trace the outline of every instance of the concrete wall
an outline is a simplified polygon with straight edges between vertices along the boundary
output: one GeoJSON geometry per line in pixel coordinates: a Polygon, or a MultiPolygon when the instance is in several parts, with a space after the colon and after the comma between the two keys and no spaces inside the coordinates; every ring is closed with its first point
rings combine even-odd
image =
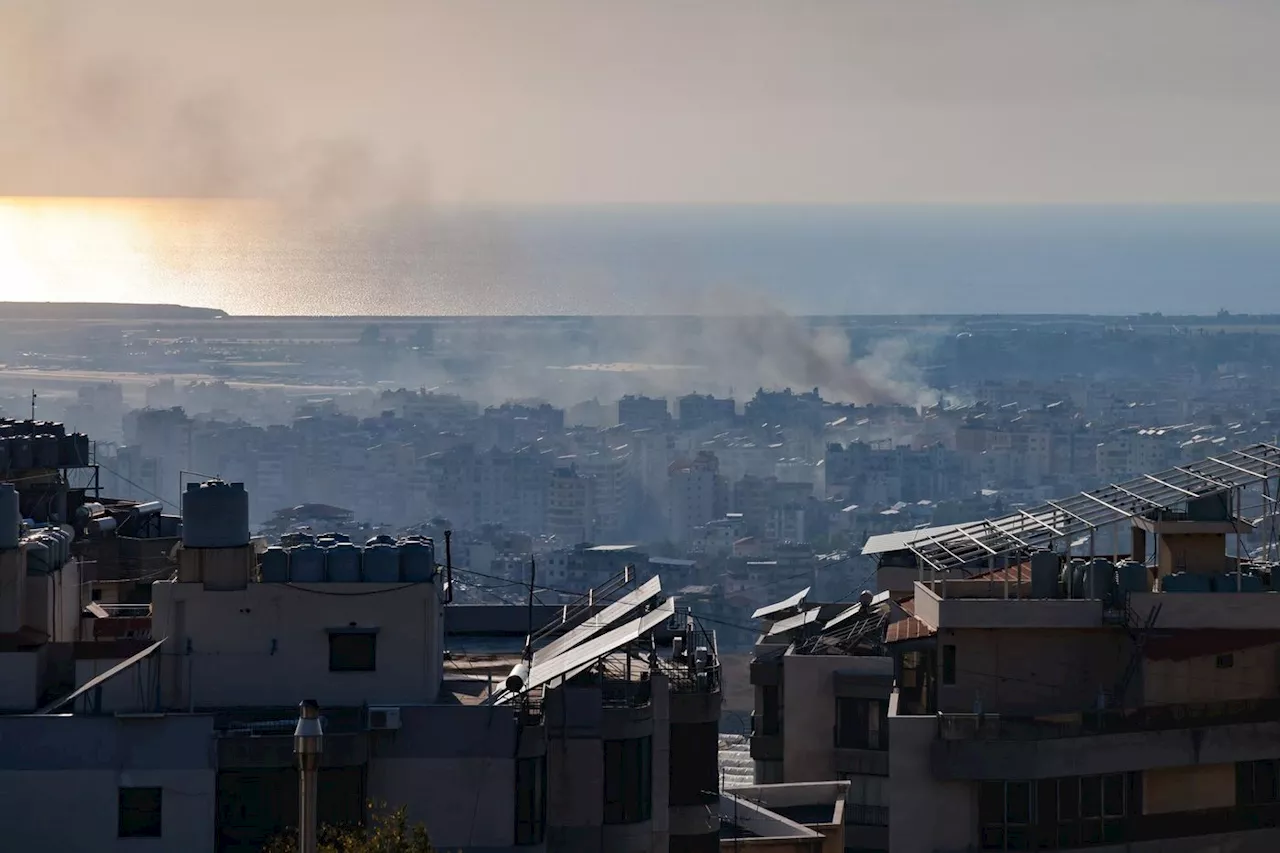
{"type": "Polygon", "coordinates": [[[36,710],[40,696],[42,674],[44,669],[42,648],[32,650],[0,652],[0,710],[14,712],[28,712],[36,710]]]}
{"type": "Polygon", "coordinates": [[[4,850],[78,853],[210,853],[214,848],[215,785],[211,718],[204,716],[174,716],[140,719],[50,716],[0,718],[0,824],[4,850]],[[121,786],[157,786],[162,788],[162,838],[117,838],[118,791],[121,786]]]}
{"type": "Polygon", "coordinates": [[[1156,628],[1169,630],[1178,629],[1209,628],[1242,630],[1247,629],[1274,629],[1280,622],[1280,593],[1273,592],[1213,593],[1152,593],[1130,593],[1129,601],[1139,620],[1145,620],[1148,612],[1157,604],[1162,605],[1156,628]]]}
{"type": "Polygon", "coordinates": [[[1274,644],[1231,652],[1231,666],[1218,668],[1218,655],[1210,654],[1179,661],[1163,660],[1146,660],[1143,665],[1143,698],[1146,705],[1222,702],[1232,700],[1275,697],[1280,694],[1280,645],[1274,644]]]}
{"type": "MultiPolygon", "coordinates": [[[[163,666],[165,646],[133,666],[103,683],[97,689],[88,691],[75,700],[74,705],[61,708],[61,712],[74,711],[78,713],[88,713],[94,710],[94,703],[100,699],[100,711],[132,713],[153,711],[155,707],[156,683],[163,666]]],[[[77,688],[121,663],[128,658],[90,659],[81,658],[75,661],[75,683],[77,688]]]]}
{"type": "Polygon", "coordinates": [[[867,677],[869,685],[878,685],[878,680],[892,673],[892,662],[890,658],[831,655],[801,655],[789,654],[784,657],[784,669],[782,691],[783,781],[789,783],[833,780],[838,770],[834,736],[836,721],[836,687],[837,673],[849,680],[867,677]]]}
{"type": "Polygon", "coordinates": [[[1025,630],[945,629],[939,632],[937,687],[939,711],[970,714],[974,709],[975,697],[980,696],[983,712],[1009,714],[1094,709],[1100,686],[1110,692],[1122,674],[1128,659],[1128,640],[1122,631],[1101,629],[1089,631],[1035,629],[1025,630]],[[943,684],[943,645],[956,645],[955,685],[943,684]]]}
{"type": "Polygon", "coordinates": [[[392,808],[406,807],[411,821],[422,821],[437,849],[508,847],[515,843],[515,760],[517,752],[517,731],[513,709],[499,706],[431,706],[402,709],[400,730],[372,734],[367,781],[369,799],[392,808]]]}
{"type": "Polygon", "coordinates": [[[934,776],[931,761],[931,749],[937,730],[936,720],[933,716],[909,717],[896,716],[896,704],[891,706],[889,721],[892,747],[889,754],[890,824],[889,833],[894,853],[933,853],[940,850],[962,850],[970,844],[977,825],[977,792],[973,783],[945,781],[934,776]]]}
{"type": "MultiPolygon", "coordinates": [[[[1247,760],[1280,758],[1280,721],[1079,737],[1066,737],[1027,741],[965,740],[935,740],[935,771],[941,778],[972,779],[1037,779],[1122,772],[1142,769],[1226,764],[1247,760]]],[[[894,740],[893,752],[900,746],[894,740]]]]}
{"type": "Polygon", "coordinates": [[[1143,814],[1154,814],[1191,811],[1235,806],[1235,764],[1216,764],[1216,765],[1150,769],[1143,773],[1143,814]]]}
{"type": "Polygon", "coordinates": [[[167,638],[162,698],[165,707],[290,706],[307,697],[329,706],[430,703],[436,700],[442,676],[442,613],[436,583],[403,584],[339,583],[297,585],[250,583],[245,590],[208,592],[202,584],[167,582],[153,584],[153,636],[167,638]],[[329,629],[353,627],[377,628],[377,669],[373,672],[329,672],[329,629]]]}

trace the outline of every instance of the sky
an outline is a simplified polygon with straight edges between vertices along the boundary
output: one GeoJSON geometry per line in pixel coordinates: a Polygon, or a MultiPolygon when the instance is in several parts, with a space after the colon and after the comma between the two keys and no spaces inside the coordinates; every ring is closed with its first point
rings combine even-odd
{"type": "Polygon", "coordinates": [[[1280,201],[1280,4],[1272,0],[724,0],[279,0],[0,0],[0,195],[281,196],[309,205],[331,200],[499,205],[706,204],[1228,203],[1280,201]]]}

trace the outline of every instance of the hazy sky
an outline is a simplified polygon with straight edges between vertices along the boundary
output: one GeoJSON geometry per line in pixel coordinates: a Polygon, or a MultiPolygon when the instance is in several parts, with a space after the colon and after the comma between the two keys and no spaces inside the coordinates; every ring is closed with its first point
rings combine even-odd
{"type": "Polygon", "coordinates": [[[497,203],[1280,202],[1280,3],[1275,0],[720,0],[454,0],[450,2],[353,0],[0,0],[0,194],[186,194],[301,193],[300,197],[404,194],[440,202],[497,203]]]}

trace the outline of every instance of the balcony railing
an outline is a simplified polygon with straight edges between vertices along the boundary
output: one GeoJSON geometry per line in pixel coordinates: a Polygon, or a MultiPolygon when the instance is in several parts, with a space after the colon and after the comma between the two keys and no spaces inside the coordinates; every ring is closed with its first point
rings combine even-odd
{"type": "Polygon", "coordinates": [[[1182,729],[1192,727],[1273,722],[1280,720],[1280,697],[1204,703],[1149,706],[1144,708],[1082,712],[1075,719],[1055,720],[1044,718],[942,713],[938,714],[938,737],[944,740],[983,740],[1022,741],[1182,729]]]}

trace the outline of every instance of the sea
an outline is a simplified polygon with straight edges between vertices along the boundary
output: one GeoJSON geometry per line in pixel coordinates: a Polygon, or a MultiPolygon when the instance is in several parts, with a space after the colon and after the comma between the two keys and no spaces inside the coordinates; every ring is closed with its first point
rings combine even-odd
{"type": "Polygon", "coordinates": [[[757,308],[794,314],[1155,313],[1280,313],[1280,206],[1173,206],[1037,207],[1030,206],[686,207],[609,206],[588,208],[420,209],[389,206],[323,212],[246,200],[0,198],[0,301],[156,302],[218,308],[235,315],[540,315],[712,314],[757,308]]]}

